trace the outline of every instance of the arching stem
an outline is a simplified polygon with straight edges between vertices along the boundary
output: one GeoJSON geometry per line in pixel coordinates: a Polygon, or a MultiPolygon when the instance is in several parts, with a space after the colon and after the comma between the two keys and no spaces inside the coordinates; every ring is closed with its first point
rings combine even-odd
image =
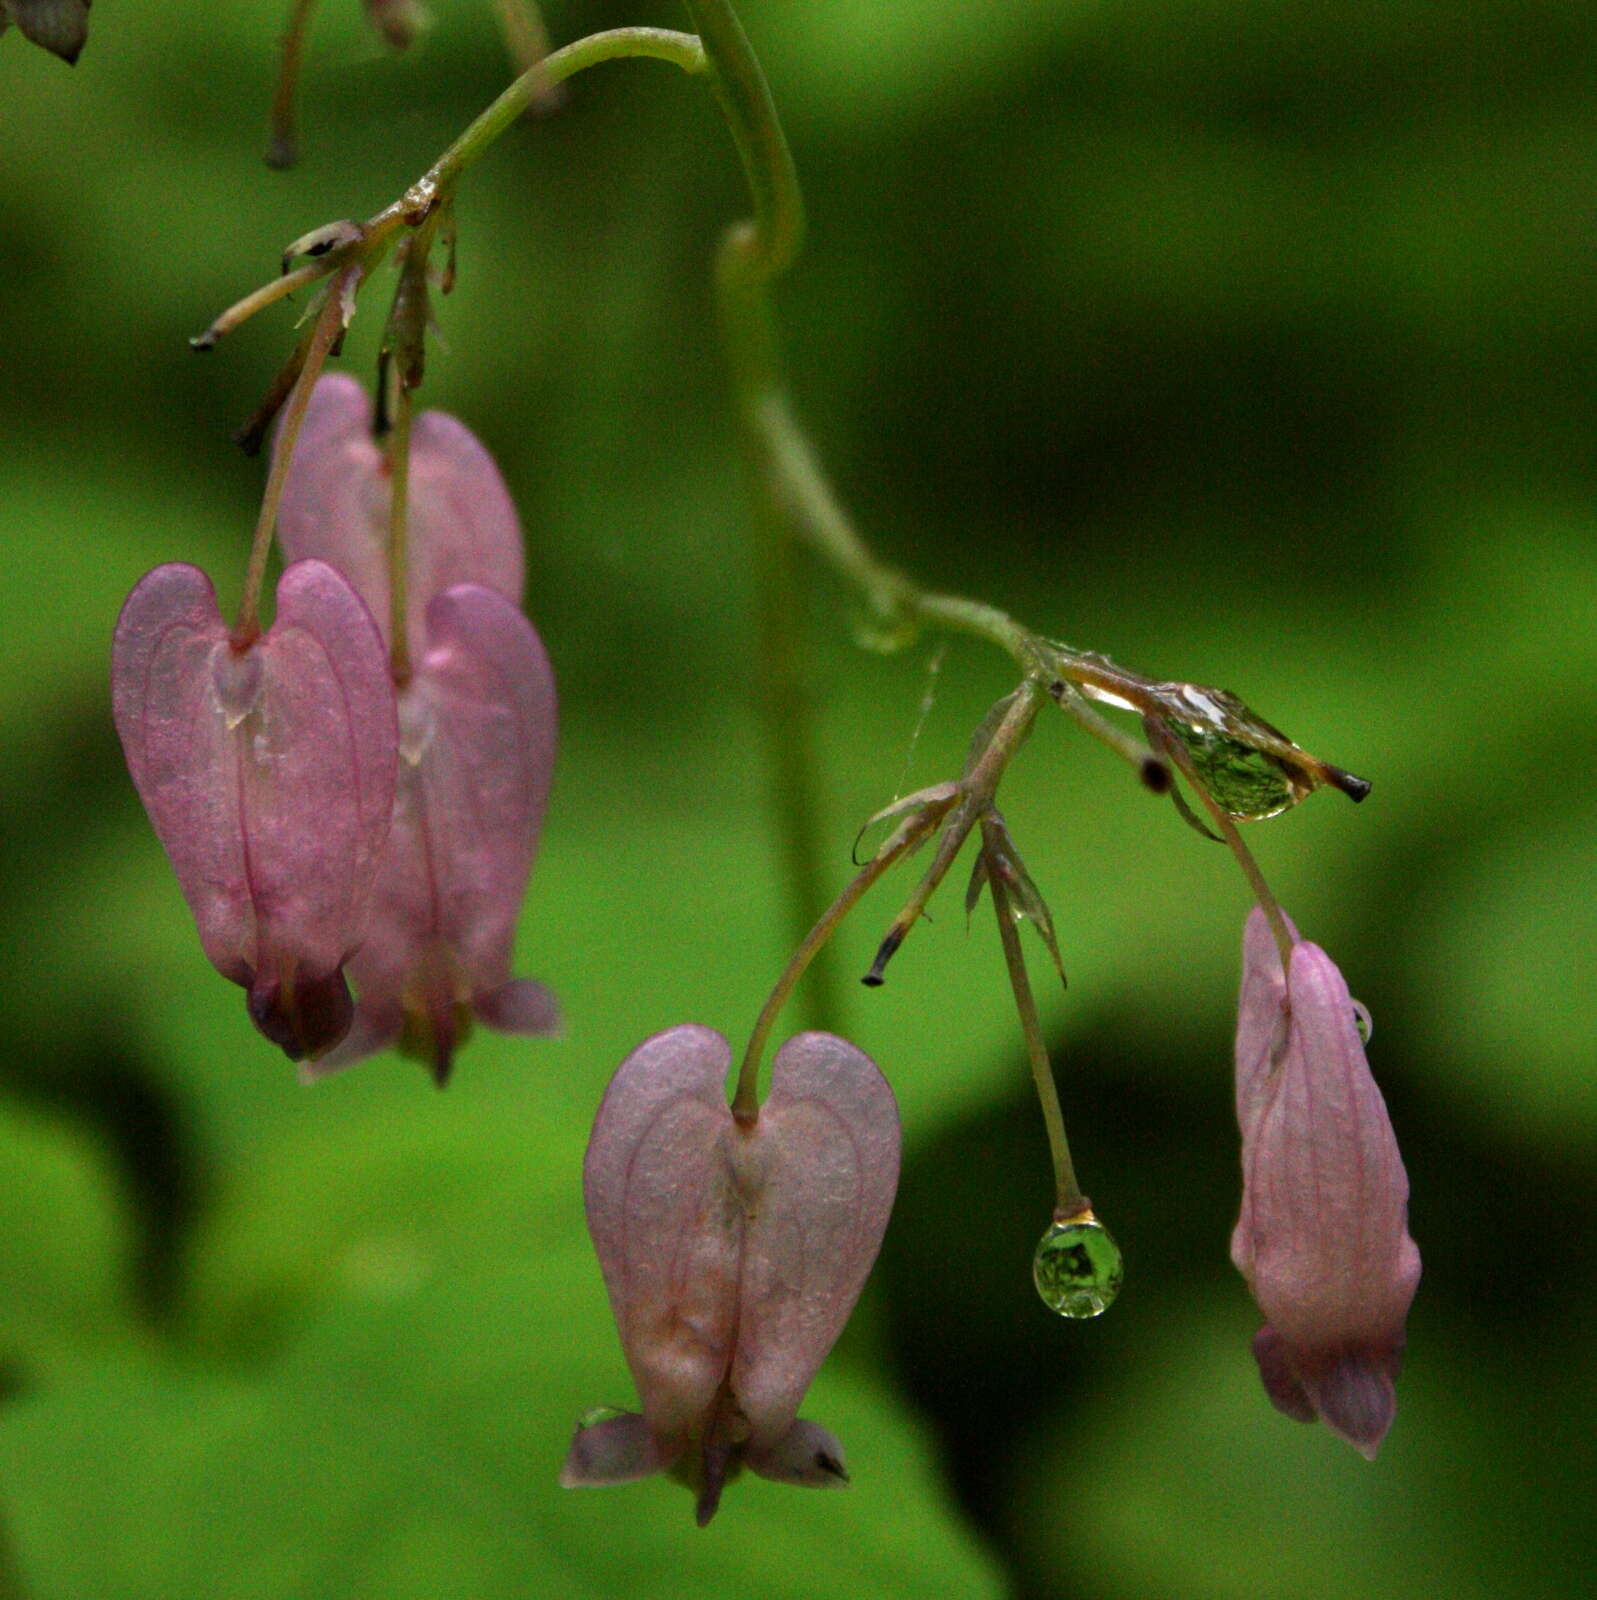
{"type": "Polygon", "coordinates": [[[760,1011],[741,1062],[731,1107],[734,1117],[746,1126],[758,1119],[758,1071],[769,1036],[785,1004],[799,980],[856,903],[883,874],[918,845],[941,822],[944,811],[929,812],[920,825],[904,828],[891,845],[866,864],[813,926],[793,954],[760,1011]]]}

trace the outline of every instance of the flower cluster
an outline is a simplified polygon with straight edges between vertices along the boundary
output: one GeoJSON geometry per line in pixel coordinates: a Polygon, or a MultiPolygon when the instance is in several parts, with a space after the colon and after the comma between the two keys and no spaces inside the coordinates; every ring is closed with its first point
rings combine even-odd
{"type": "Polygon", "coordinates": [[[444,1081],[473,1018],[506,1032],[547,1033],[557,1020],[548,991],[509,972],[512,937],[546,802],[554,755],[555,693],[546,653],[520,611],[521,529],[492,459],[458,421],[432,412],[417,418],[412,444],[405,628],[409,649],[401,682],[391,676],[388,518],[393,486],[359,385],[334,376],[317,383],[285,488],[280,533],[287,561],[273,625],[251,640],[228,633],[205,575],[180,563],[156,569],[134,589],[118,622],[113,655],[114,711],[132,775],[218,970],[248,990],[250,1015],[266,1036],[319,1073],[397,1040],[444,1081]]]}
{"type": "MultiPolygon", "coordinates": [[[[867,600],[871,634],[895,646],[927,622],[982,635],[1020,662],[1022,680],[978,725],[959,776],[893,801],[866,824],[887,834],[798,946],[755,1023],[729,1105],[727,1040],[689,1024],[649,1038],[618,1067],[599,1109],[583,1164],[586,1216],[641,1410],[593,1412],[579,1424],[561,1475],[567,1487],[617,1484],[661,1471],[689,1484],[703,1525],[740,1471],[804,1487],[847,1482],[842,1445],[798,1408],[859,1295],[880,1245],[897,1188],[901,1139],[894,1095],[870,1058],[832,1033],[801,1033],[775,1052],[767,1098],[758,1101],[760,1063],[783,1005],[813,959],[869,887],[926,846],[929,859],[862,980],[875,988],[970,839],[978,845],[965,910],[989,895],[1053,1159],[1056,1203],[1032,1270],[1044,1303],[1068,1318],[1101,1315],[1122,1285],[1121,1253],[1078,1183],[1049,1051],[1016,923],[1031,924],[1064,982],[1056,924],[996,804],[1007,768],[1049,702],[1110,747],[1202,833],[1231,847],[1259,903],[1246,930],[1235,1070],[1245,1185],[1230,1251],[1265,1316],[1253,1348],[1269,1399],[1292,1418],[1316,1420],[1372,1457],[1389,1429],[1419,1255],[1407,1231],[1407,1179],[1341,973],[1283,917],[1236,825],[1276,816],[1327,784],[1359,801],[1369,783],[1312,756],[1227,691],[1146,676],[1040,636],[982,602],[928,592],[872,557],[831,495],[782,397],[764,288],[789,260],[801,225],[797,181],[757,63],[727,6],[697,38],[655,29],[616,29],[561,50],[559,78],[618,53],[656,54],[714,82],[751,166],[758,216],[729,235],[719,299],[747,445],[778,541],[788,520],[867,600]],[[1144,743],[1098,708],[1140,716],[1144,743]]],[[[237,626],[224,624],[209,579],[183,563],[148,573],[125,603],[114,643],[113,705],[130,770],[217,969],[246,990],[254,1024],[315,1077],[392,1043],[427,1062],[441,1085],[473,1024],[536,1035],[557,1025],[553,997],[510,970],[514,931],[548,800],[557,714],[544,648],[522,613],[523,551],[517,515],[491,458],[462,425],[434,411],[412,419],[436,286],[454,281],[454,182],[519,111],[549,104],[557,75],[532,69],[549,43],[531,7],[499,8],[522,77],[392,207],[311,231],[289,247],[282,277],[229,308],[194,343],[203,350],[260,307],[325,277],[310,327],[241,439],[258,446],[280,405],[284,417],[237,626]],[[382,418],[351,379],[316,376],[351,322],[360,285],[392,249],[399,277],[384,337],[382,418]],[[262,629],[257,606],[274,526],[285,560],[273,623],[262,629]]],[[[89,0],[0,0],[0,19],[71,60],[83,43],[89,0]]],[[[297,6],[285,35],[270,160],[292,160],[294,85],[310,7],[297,6]]],[[[398,48],[426,22],[420,0],[362,0],[368,21],[398,48]]],[[[764,608],[772,618],[795,601],[773,546],[764,608]]],[[[790,808],[794,861],[805,855],[800,800],[790,808]]]]}

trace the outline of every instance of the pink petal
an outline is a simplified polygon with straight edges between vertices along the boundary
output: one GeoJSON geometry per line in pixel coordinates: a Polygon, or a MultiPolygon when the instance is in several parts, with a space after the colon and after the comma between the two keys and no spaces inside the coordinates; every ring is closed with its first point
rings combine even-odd
{"type": "Polygon", "coordinates": [[[623,1346],[653,1436],[665,1462],[674,1461],[710,1412],[732,1360],[742,1248],[743,1213],[730,1191],[725,1143],[733,1126],[724,1091],[731,1051],[718,1032],[684,1024],[645,1040],[618,1068],[600,1106],[584,1162],[584,1195],[588,1221],[623,1346]]]}
{"type": "Polygon", "coordinates": [[[195,917],[206,954],[224,975],[250,989],[250,1013],[262,1031],[294,1056],[326,1050],[349,1026],[349,1008],[340,968],[362,936],[371,886],[389,825],[395,772],[395,721],[386,658],[368,612],[348,584],[323,562],[290,565],[279,582],[277,621],[247,651],[234,651],[205,575],[180,563],[157,569],[135,587],[119,619],[113,653],[113,706],[132,775],[195,917]]]}
{"type": "Polygon", "coordinates": [[[1294,1420],[1312,1424],[1318,1418],[1315,1406],[1294,1372],[1284,1343],[1271,1327],[1265,1326],[1254,1337],[1252,1348],[1266,1393],[1277,1409],[1294,1420]]]}
{"type": "Polygon", "coordinates": [[[655,1446],[644,1418],[638,1414],[624,1413],[581,1427],[576,1432],[560,1475],[561,1487],[598,1487],[633,1482],[658,1472],[666,1465],[655,1446]]]}
{"type": "Polygon", "coordinates": [[[760,1477],[801,1487],[845,1487],[849,1480],[841,1443],[826,1429],[810,1421],[798,1421],[771,1445],[752,1444],[746,1458],[748,1467],[760,1477]]]}
{"type": "Polygon", "coordinates": [[[478,1019],[495,1031],[531,1037],[546,1037],[560,1032],[561,1023],[558,1003],[554,995],[545,985],[529,979],[512,979],[496,987],[478,991],[473,998],[472,1009],[478,1019]]]}
{"type": "Polygon", "coordinates": [[[816,1371],[847,1321],[878,1251],[896,1192],[899,1164],[899,1122],[893,1093],[870,1059],[844,1039],[822,1033],[806,1033],[788,1040],[774,1057],[771,1092],[752,1131],[739,1130],[731,1145],[737,1182],[749,1208],[732,1389],[753,1430],[753,1449],[772,1449],[787,1434],[816,1371]]]}
{"type": "MultiPolygon", "coordinates": [[[[463,424],[442,412],[428,411],[417,417],[412,428],[407,524],[407,596],[410,654],[417,661],[427,648],[425,617],[432,601],[450,587],[468,582],[482,585],[519,604],[524,580],[523,538],[513,504],[491,456],[463,424]]],[[[390,622],[388,559],[390,480],[383,452],[371,434],[371,405],[358,382],[342,374],[330,374],[317,381],[288,474],[279,515],[279,536],[287,558],[319,557],[343,571],[374,613],[386,643],[390,622]]]]}
{"type": "Polygon", "coordinates": [[[352,964],[368,1036],[395,1037],[409,1017],[417,1049],[430,1056],[441,1080],[474,1004],[487,1025],[518,1031],[550,1031],[556,1020],[552,999],[541,987],[509,978],[514,932],[544,813],[554,760],[556,709],[552,671],[534,630],[511,602],[481,586],[461,585],[435,598],[428,610],[428,648],[400,699],[400,766],[392,833],[375,892],[370,935],[352,964]]]}

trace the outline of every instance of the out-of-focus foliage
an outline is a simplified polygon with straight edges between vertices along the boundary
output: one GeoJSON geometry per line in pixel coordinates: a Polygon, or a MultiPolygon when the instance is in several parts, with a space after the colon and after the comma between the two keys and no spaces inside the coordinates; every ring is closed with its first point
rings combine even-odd
{"type": "MultiPolygon", "coordinates": [[[[1227,1062],[1244,895],[1227,861],[1061,719],[1042,723],[1005,785],[1004,815],[1054,914],[1072,989],[1042,988],[1080,1169],[1128,1259],[1126,1290],[1101,1324],[1063,1327],[1036,1303],[1027,1264],[1047,1215],[1047,1164],[991,930],[944,902],[872,995],[849,988],[846,1028],[894,1081],[905,1117],[907,1170],[876,1286],[808,1407],[849,1445],[855,1488],[829,1497],[740,1482],[706,1535],[673,1485],[562,1495],[553,1473],[583,1406],[632,1399],[580,1220],[579,1154],[608,1072],[646,1033],[691,1018],[745,1036],[786,942],[750,677],[750,561],[707,290],[714,237],[744,203],[734,154],[705,94],[659,63],[620,63],[572,83],[564,112],[517,128],[461,189],[461,271],[422,399],[462,415],[496,452],[529,532],[529,603],[561,682],[563,750],[516,966],[557,989],[568,1025],[559,1042],[474,1039],[446,1096],[392,1057],[303,1091],[212,972],[118,760],[104,681],[111,624],[126,589],[159,560],[198,561],[234,603],[262,472],[226,442],[289,345],[294,311],[270,312],[200,359],[184,343],[309,227],[385,204],[497,90],[507,70],[488,4],[436,0],[437,26],[401,58],[380,47],[352,0],[322,0],[305,75],[303,167],[274,175],[259,160],[284,0],[101,6],[78,68],[0,39],[0,1011],[0,1520],[32,1600],[534,1594],[998,1593],[1056,1596],[1567,1595],[1597,1557],[1582,1507],[1597,1476],[1590,1381],[1597,1274],[1577,1245],[1597,1224],[1597,1063],[1590,1040],[1597,704],[1597,305],[1589,269],[1597,19],[1574,0],[1312,7],[1191,0],[747,0],[810,194],[811,242],[781,297],[798,400],[845,495],[887,557],[1146,671],[1232,687],[1305,746],[1376,781],[1358,812],[1330,794],[1248,834],[1304,935],[1326,946],[1377,1019],[1371,1057],[1406,1153],[1424,1267],[1395,1428],[1375,1467],[1269,1409],[1246,1351],[1254,1315],[1225,1258],[1238,1187],[1227,1062]]],[[[955,774],[969,730],[1010,683],[1003,660],[956,642],[912,753],[928,651],[886,660],[856,652],[826,576],[810,615],[835,884],[855,826],[896,794],[955,774]]],[[[666,0],[550,0],[556,39],[627,22],[684,23],[666,0]]],[[[860,972],[895,906],[878,891],[842,936],[845,972],[860,972]]],[[[369,376],[388,279],[372,285],[344,364],[369,376]]]]}

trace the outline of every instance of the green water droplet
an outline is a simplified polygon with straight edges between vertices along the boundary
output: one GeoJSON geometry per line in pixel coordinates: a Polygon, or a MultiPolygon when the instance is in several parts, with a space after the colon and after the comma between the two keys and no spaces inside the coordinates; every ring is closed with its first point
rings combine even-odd
{"type": "Polygon", "coordinates": [[[1211,729],[1178,722],[1173,729],[1187,749],[1211,797],[1228,814],[1241,820],[1263,820],[1280,814],[1306,797],[1313,787],[1302,776],[1273,755],[1211,729]]]}
{"type": "Polygon", "coordinates": [[[1355,1025],[1362,1043],[1368,1044],[1373,1034],[1373,1020],[1369,1011],[1362,1003],[1354,999],[1353,1006],[1355,1025]]]}
{"type": "Polygon", "coordinates": [[[1052,1311],[1074,1320],[1098,1317],[1114,1302],[1123,1282],[1122,1254],[1106,1228],[1089,1212],[1072,1220],[1053,1223],[1039,1242],[1033,1261],[1033,1278],[1040,1297],[1052,1311]]]}

